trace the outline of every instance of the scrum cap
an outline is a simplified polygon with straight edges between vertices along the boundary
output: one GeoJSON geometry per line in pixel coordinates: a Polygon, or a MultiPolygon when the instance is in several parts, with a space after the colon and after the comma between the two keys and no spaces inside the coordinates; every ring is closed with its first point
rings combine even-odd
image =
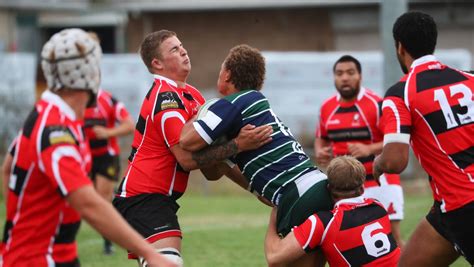
{"type": "Polygon", "coordinates": [[[99,43],[91,35],[80,29],[74,28],[63,30],[53,35],[47,43],[43,47],[41,54],[41,61],[43,72],[45,76],[49,90],[53,91],[57,91],[65,88],[81,90],[90,90],[94,96],[97,94],[100,83],[100,61],[102,53],[99,43]]]}

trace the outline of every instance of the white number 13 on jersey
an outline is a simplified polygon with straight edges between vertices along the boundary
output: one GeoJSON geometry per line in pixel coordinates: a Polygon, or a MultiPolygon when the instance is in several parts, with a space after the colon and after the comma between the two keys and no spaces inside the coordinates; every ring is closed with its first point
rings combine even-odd
{"type": "MultiPolygon", "coordinates": [[[[451,98],[458,94],[462,94],[462,97],[458,99],[459,105],[462,107],[467,107],[467,113],[463,114],[456,113],[457,116],[461,124],[466,124],[472,122],[474,119],[474,103],[472,99],[473,94],[470,88],[463,84],[458,84],[449,87],[450,95],[451,98]]],[[[447,123],[447,130],[458,126],[459,125],[455,119],[453,110],[452,110],[446,95],[443,89],[438,89],[434,91],[434,100],[437,101],[440,105],[442,112],[447,123]]]]}

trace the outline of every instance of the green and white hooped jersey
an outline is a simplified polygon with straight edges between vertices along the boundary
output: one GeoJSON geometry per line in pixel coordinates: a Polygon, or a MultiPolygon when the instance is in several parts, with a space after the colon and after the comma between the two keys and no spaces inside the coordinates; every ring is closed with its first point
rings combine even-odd
{"type": "Polygon", "coordinates": [[[275,114],[265,96],[258,91],[252,90],[246,90],[222,98],[210,106],[205,116],[194,122],[194,127],[203,139],[209,144],[223,136],[231,139],[238,135],[241,128],[247,124],[251,124],[256,126],[269,125],[273,127],[272,141],[256,150],[239,153],[233,160],[237,163],[244,175],[248,180],[250,184],[249,190],[263,196],[274,203],[282,188],[289,183],[304,174],[317,169],[303,150],[301,146],[295,139],[289,130],[275,114]]]}

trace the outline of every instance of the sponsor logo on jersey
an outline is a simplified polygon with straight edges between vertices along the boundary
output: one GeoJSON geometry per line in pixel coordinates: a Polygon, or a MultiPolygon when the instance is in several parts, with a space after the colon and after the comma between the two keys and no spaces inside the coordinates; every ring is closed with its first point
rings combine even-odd
{"type": "Polygon", "coordinates": [[[160,94],[163,100],[162,99],[161,106],[161,110],[172,109],[170,108],[176,109],[174,108],[179,108],[179,105],[174,96],[172,92],[165,92],[160,94]]]}
{"type": "Polygon", "coordinates": [[[75,140],[71,134],[69,132],[65,131],[58,130],[56,131],[52,131],[49,136],[49,141],[51,145],[62,143],[75,144],[75,140]]]}

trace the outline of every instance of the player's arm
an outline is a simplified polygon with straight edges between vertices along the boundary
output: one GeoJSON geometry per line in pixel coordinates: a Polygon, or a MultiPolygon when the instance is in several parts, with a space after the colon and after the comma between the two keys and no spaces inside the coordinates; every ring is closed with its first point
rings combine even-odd
{"type": "Polygon", "coordinates": [[[111,128],[104,127],[98,125],[93,127],[93,130],[98,139],[107,139],[113,137],[124,136],[133,133],[135,126],[134,121],[125,107],[123,103],[118,101],[112,97],[111,100],[113,105],[108,111],[110,118],[112,118],[116,121],[116,125],[111,128]]]}
{"type": "MultiPolygon", "coordinates": [[[[240,152],[257,148],[271,141],[272,126],[268,125],[264,125],[257,127],[253,125],[247,124],[240,130],[239,135],[235,140],[239,148],[239,152],[240,152]]],[[[205,140],[201,135],[196,129],[193,121],[188,121],[183,127],[180,138],[180,146],[184,149],[190,151],[197,151],[202,149],[210,145],[205,140]]]]}
{"type": "Polygon", "coordinates": [[[373,155],[380,154],[382,150],[383,146],[383,142],[381,141],[379,142],[369,144],[357,143],[348,143],[348,150],[351,155],[357,158],[366,157],[373,155]]]}
{"type": "Polygon", "coordinates": [[[2,164],[2,174],[3,178],[2,183],[3,196],[5,197],[8,192],[10,175],[12,171],[13,158],[16,150],[17,144],[18,139],[21,138],[21,131],[20,134],[13,140],[8,149],[6,154],[5,154],[3,163],[2,164]]]}
{"type": "Polygon", "coordinates": [[[330,141],[324,138],[318,137],[316,137],[314,144],[314,150],[316,162],[319,167],[327,167],[327,166],[332,158],[333,157],[332,152],[332,145],[330,141]]]}
{"type": "Polygon", "coordinates": [[[128,117],[118,123],[115,127],[111,128],[104,127],[99,125],[93,127],[93,130],[98,139],[107,139],[113,137],[123,136],[126,135],[133,133],[134,129],[134,123],[131,117],[128,117]]]}
{"type": "Polygon", "coordinates": [[[4,160],[2,166],[2,174],[3,178],[2,183],[3,196],[5,197],[8,191],[8,186],[10,175],[12,168],[13,156],[9,153],[11,152],[7,152],[4,158],[4,160]]]}
{"type": "Polygon", "coordinates": [[[98,195],[91,185],[85,185],[69,193],[66,198],[72,207],[77,210],[86,221],[103,236],[124,248],[137,254],[143,257],[147,260],[149,266],[176,266],[154,250],[143,238],[143,237],[130,227],[124,219],[118,213],[111,204],[98,195]]]}
{"type": "Polygon", "coordinates": [[[201,172],[205,175],[206,179],[210,181],[214,181],[219,179],[225,175],[227,177],[246,191],[248,189],[249,183],[245,177],[241,172],[238,166],[226,160],[227,161],[220,162],[210,167],[201,168],[201,172]]]}
{"type": "Polygon", "coordinates": [[[408,163],[409,147],[411,124],[411,116],[403,98],[404,87],[399,83],[388,90],[383,102],[382,109],[382,121],[384,137],[382,153],[378,156],[376,158],[374,162],[374,176],[377,180],[382,173],[401,173],[406,167],[408,163]]]}
{"type": "Polygon", "coordinates": [[[408,163],[409,148],[408,144],[393,142],[395,143],[389,143],[384,146],[381,154],[375,158],[374,165],[374,177],[378,178],[382,173],[398,174],[402,172],[406,167],[408,163]]]}
{"type": "Polygon", "coordinates": [[[281,240],[277,232],[276,225],[276,219],[277,209],[278,208],[274,207],[271,212],[269,224],[265,239],[265,255],[267,260],[268,266],[274,267],[279,266],[287,266],[288,264],[301,257],[305,254],[305,252],[300,245],[292,231],[284,238],[281,240]]]}

